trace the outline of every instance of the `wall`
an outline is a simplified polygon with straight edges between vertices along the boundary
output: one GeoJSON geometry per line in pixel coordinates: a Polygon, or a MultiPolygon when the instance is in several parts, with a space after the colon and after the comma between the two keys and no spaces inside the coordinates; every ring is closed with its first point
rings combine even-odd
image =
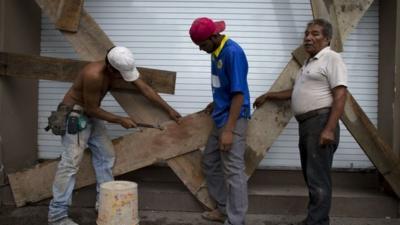
{"type": "Polygon", "coordinates": [[[380,30],[379,35],[380,39],[379,44],[380,53],[379,62],[379,96],[378,119],[378,126],[379,132],[387,143],[391,146],[400,157],[400,96],[399,92],[400,86],[399,68],[400,66],[400,40],[400,5],[398,1],[394,0],[386,0],[380,2],[380,16],[379,20],[380,30]]]}
{"type": "MultiPolygon", "coordinates": [[[[0,79],[0,164],[4,166],[4,172],[7,173],[13,172],[33,165],[37,159],[37,99],[38,81],[34,80],[18,79],[6,77],[0,79]]],[[[39,55],[40,51],[40,20],[41,12],[34,1],[16,0],[2,0],[0,3],[0,51],[33,54],[39,55]]],[[[0,190],[0,203],[7,204],[13,202],[9,190],[4,186],[0,190]]],[[[3,173],[3,180],[0,175],[0,186],[5,183],[3,173]]]]}
{"type": "MultiPolygon", "coordinates": [[[[177,71],[175,95],[163,95],[165,99],[183,115],[201,110],[211,101],[210,76],[210,56],[200,50],[191,42],[188,32],[191,23],[195,17],[206,16],[219,20],[224,19],[227,25],[225,33],[243,47],[249,62],[249,71],[248,78],[250,89],[251,101],[269,89],[272,84],[284,68],[291,57],[291,51],[301,44],[305,26],[312,17],[310,0],[293,0],[287,1],[255,0],[248,2],[238,0],[192,1],[166,1],[125,0],[116,2],[108,0],[85,0],[85,8],[115,44],[129,47],[134,53],[138,65],[147,67],[177,71]]],[[[342,55],[349,69],[349,90],[375,125],[377,120],[378,66],[379,1],[376,0],[346,41],[342,55]]],[[[62,82],[40,81],[39,98],[39,124],[38,133],[39,157],[48,158],[57,158],[63,149],[58,137],[44,131],[49,111],[54,109],[60,101],[71,84],[62,82]]],[[[300,165],[298,149],[298,132],[297,123],[293,119],[275,142],[260,166],[266,168],[298,169],[300,165]]],[[[342,126],[340,146],[335,156],[334,167],[349,169],[368,169],[374,167],[348,131],[342,126]]],[[[43,15],[42,26],[41,53],[47,56],[70,58],[77,57],[72,47],[54,27],[47,17],[43,15]]],[[[113,113],[124,114],[124,112],[113,98],[108,95],[102,103],[103,108],[113,113]]],[[[131,132],[115,124],[108,124],[110,135],[116,137],[131,132]]]]}

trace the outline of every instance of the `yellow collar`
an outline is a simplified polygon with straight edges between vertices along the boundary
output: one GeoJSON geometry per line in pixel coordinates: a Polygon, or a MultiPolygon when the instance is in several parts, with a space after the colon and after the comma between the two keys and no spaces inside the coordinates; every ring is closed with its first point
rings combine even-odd
{"type": "Polygon", "coordinates": [[[212,54],[216,57],[218,57],[222,50],[225,44],[229,38],[227,35],[225,35],[221,42],[219,46],[212,54]]]}

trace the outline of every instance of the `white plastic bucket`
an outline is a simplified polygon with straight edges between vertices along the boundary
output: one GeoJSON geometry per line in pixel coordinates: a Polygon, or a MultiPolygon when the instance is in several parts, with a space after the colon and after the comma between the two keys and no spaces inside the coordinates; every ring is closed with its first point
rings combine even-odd
{"type": "Polygon", "coordinates": [[[97,222],[98,225],[139,225],[138,208],[138,201],[137,184],[133,182],[127,181],[110,181],[100,185],[99,206],[97,222]]]}

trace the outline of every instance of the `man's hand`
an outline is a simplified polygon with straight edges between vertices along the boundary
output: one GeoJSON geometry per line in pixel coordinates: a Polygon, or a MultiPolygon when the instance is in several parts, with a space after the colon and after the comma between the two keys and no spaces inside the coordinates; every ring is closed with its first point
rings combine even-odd
{"type": "Polygon", "coordinates": [[[182,117],[178,112],[171,108],[168,112],[170,118],[179,124],[180,120],[181,116],[182,117]]]}
{"type": "Polygon", "coordinates": [[[123,127],[127,129],[132,128],[138,127],[137,126],[136,122],[132,119],[133,118],[128,117],[120,117],[118,123],[123,127]]]}
{"type": "Polygon", "coordinates": [[[213,102],[212,102],[208,104],[205,109],[204,109],[200,112],[203,112],[209,115],[212,113],[213,109],[213,102]]]}
{"type": "Polygon", "coordinates": [[[322,145],[327,145],[335,142],[334,131],[328,129],[324,129],[321,134],[320,137],[320,139],[319,144],[322,145]]]}
{"type": "Polygon", "coordinates": [[[268,93],[266,93],[262,95],[258,97],[257,97],[253,104],[253,108],[258,108],[260,107],[267,101],[268,97],[268,93]]]}
{"type": "Polygon", "coordinates": [[[272,92],[270,91],[258,97],[253,104],[253,108],[258,108],[262,106],[267,100],[274,100],[272,101],[279,100],[287,100],[291,99],[291,94],[292,96],[293,89],[287,89],[289,90],[285,90],[276,92],[272,92]]]}
{"type": "Polygon", "coordinates": [[[233,141],[233,132],[229,130],[223,130],[220,137],[220,150],[223,151],[230,151],[233,141]]]}

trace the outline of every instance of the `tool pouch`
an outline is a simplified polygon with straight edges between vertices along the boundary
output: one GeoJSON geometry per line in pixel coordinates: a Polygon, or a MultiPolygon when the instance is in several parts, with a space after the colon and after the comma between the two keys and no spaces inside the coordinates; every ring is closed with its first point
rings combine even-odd
{"type": "Polygon", "coordinates": [[[71,111],[73,107],[60,103],[57,108],[57,111],[52,111],[50,116],[48,118],[48,126],[44,129],[47,131],[51,129],[53,134],[58,135],[64,135],[66,132],[66,120],[68,115],[71,111]]]}
{"type": "Polygon", "coordinates": [[[72,110],[68,116],[68,120],[67,125],[68,123],[68,129],[67,129],[69,134],[75,134],[81,131],[87,127],[87,124],[88,118],[84,115],[82,107],[81,107],[78,105],[74,105],[73,109],[72,110]]]}

